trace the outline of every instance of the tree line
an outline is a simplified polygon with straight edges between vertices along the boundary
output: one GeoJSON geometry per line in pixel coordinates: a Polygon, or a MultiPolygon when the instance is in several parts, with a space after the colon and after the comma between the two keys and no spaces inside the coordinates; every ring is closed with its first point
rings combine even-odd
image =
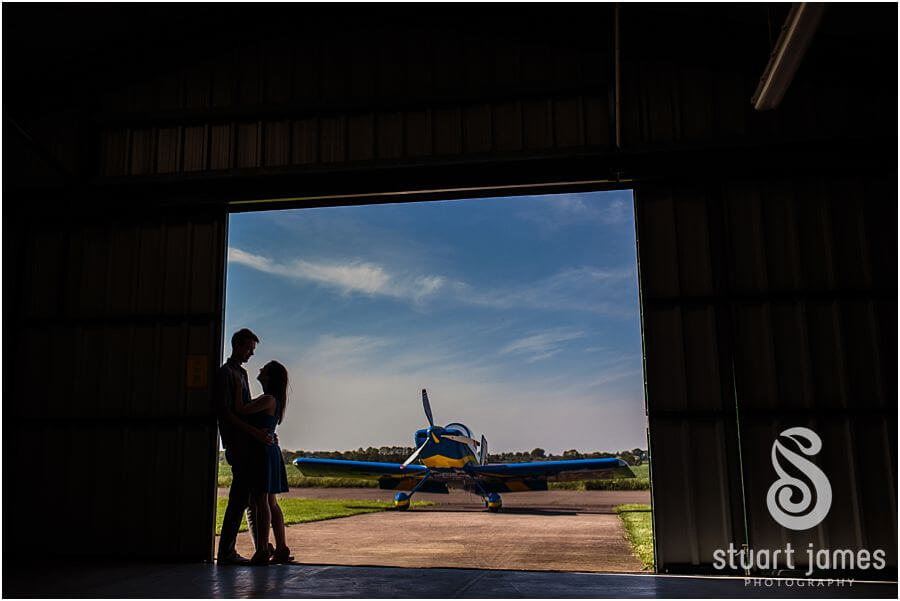
{"type": "MultiPolygon", "coordinates": [[[[576,449],[565,450],[561,455],[548,454],[543,448],[535,448],[530,451],[488,453],[488,463],[517,463],[535,461],[550,461],[580,459],[611,458],[613,457],[622,459],[630,465],[640,465],[648,460],[647,450],[637,448],[613,452],[603,451],[581,452],[576,449]]],[[[286,464],[299,457],[401,463],[414,452],[415,447],[397,446],[384,446],[377,448],[371,446],[365,449],[361,447],[355,450],[341,451],[297,451],[281,450],[286,464]]]]}

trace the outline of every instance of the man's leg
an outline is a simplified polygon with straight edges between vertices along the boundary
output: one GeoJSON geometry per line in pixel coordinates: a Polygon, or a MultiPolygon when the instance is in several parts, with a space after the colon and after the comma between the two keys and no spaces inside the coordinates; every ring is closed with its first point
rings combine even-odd
{"type": "Polygon", "coordinates": [[[228,501],[224,516],[219,543],[219,548],[217,556],[219,559],[228,558],[234,555],[236,539],[243,515],[249,504],[250,492],[246,476],[245,457],[226,451],[226,459],[232,467],[232,482],[229,492],[228,501]]]}
{"type": "MultiPolygon", "coordinates": [[[[246,513],[248,528],[250,533],[256,533],[256,521],[257,523],[255,506],[251,502],[247,508],[246,513]]],[[[251,539],[253,542],[254,547],[254,551],[256,551],[256,536],[252,534],[251,539]]]]}
{"type": "MultiPolygon", "coordinates": [[[[242,479],[245,484],[248,494],[248,498],[252,499],[252,493],[259,485],[259,466],[261,460],[259,454],[260,450],[257,445],[251,444],[246,450],[243,477],[242,479]]],[[[249,502],[246,512],[248,527],[254,547],[254,553],[256,550],[256,532],[257,514],[255,506],[252,502],[249,502]]]]}

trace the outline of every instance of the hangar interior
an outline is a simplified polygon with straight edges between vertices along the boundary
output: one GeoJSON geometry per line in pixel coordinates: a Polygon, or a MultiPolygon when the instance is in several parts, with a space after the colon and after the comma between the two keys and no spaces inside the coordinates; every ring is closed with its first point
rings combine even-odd
{"type": "Polygon", "coordinates": [[[193,562],[212,559],[217,433],[207,385],[221,358],[228,213],[247,210],[388,202],[559,191],[634,188],[657,573],[713,573],[714,550],[741,545],[886,549],[888,568],[873,579],[897,578],[897,338],[896,5],[828,4],[782,101],[774,110],[755,111],[751,101],[791,5],[607,5],[596,7],[516,7],[514,15],[444,5],[427,17],[397,6],[316,11],[280,6],[141,7],[4,5],[4,388],[3,545],[6,552],[193,562]],[[818,527],[798,533],[779,526],[766,511],[766,492],[775,477],[769,453],[778,433],[791,426],[809,426],[825,441],[816,462],[832,478],[832,512],[818,527]],[[141,520],[129,519],[120,498],[138,502],[141,520]],[[64,523],[70,543],[57,543],[64,523]]]}

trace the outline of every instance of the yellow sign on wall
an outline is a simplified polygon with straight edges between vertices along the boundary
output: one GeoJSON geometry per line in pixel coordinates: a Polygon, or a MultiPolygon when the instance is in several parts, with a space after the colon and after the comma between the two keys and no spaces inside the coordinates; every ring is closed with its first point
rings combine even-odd
{"type": "Polygon", "coordinates": [[[208,360],[207,355],[187,355],[187,388],[207,388],[208,360]]]}

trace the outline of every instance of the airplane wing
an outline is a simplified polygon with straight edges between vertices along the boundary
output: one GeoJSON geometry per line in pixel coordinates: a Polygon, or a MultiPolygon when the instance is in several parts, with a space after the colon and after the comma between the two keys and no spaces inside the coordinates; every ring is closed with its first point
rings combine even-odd
{"type": "MultiPolygon", "coordinates": [[[[424,476],[429,471],[424,465],[410,464],[404,467],[397,463],[391,463],[311,458],[297,458],[293,462],[305,477],[329,477],[377,480],[380,488],[390,490],[411,490],[424,476]]],[[[419,490],[425,492],[448,493],[446,486],[441,483],[428,481],[419,490]]]]}
{"type": "Polygon", "coordinates": [[[471,466],[469,469],[478,479],[487,492],[512,492],[532,490],[547,490],[547,482],[587,480],[613,478],[631,478],[636,477],[624,461],[614,458],[537,462],[505,464],[490,464],[471,466]]]}

